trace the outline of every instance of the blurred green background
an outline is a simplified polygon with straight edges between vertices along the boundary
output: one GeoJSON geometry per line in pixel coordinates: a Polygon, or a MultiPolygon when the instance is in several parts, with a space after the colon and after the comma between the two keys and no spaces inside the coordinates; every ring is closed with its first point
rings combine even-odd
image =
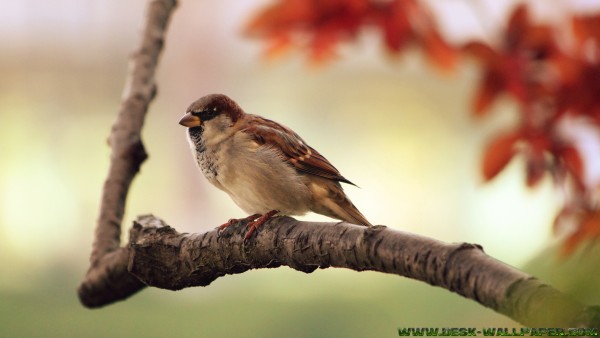
{"type": "MultiPolygon", "coordinates": [[[[149,288],[123,302],[92,311],[79,305],[75,290],[86,271],[102,184],[107,171],[109,150],[105,142],[118,109],[130,51],[137,43],[146,1],[0,0],[0,40],[0,118],[0,337],[99,337],[230,336],[258,337],[397,336],[397,327],[450,327],[517,326],[512,321],[455,294],[408,279],[376,273],[329,269],[307,275],[285,268],[255,271],[221,278],[209,286],[174,292],[149,288]]],[[[125,228],[139,214],[154,213],[182,232],[201,232],[243,214],[226,195],[209,185],[197,170],[189,152],[184,129],[176,123],[190,102],[207,93],[227,93],[249,112],[263,115],[293,128],[361,189],[349,186],[345,189],[358,208],[373,222],[451,242],[475,242],[481,244],[489,255],[539,276],[587,303],[600,303],[596,290],[598,265],[584,257],[599,257],[595,246],[570,260],[558,260],[552,248],[557,243],[550,226],[561,200],[548,178],[534,190],[524,188],[523,163],[517,158],[494,182],[483,184],[479,171],[482,149],[488,136],[515,123],[515,104],[503,98],[488,118],[476,121],[470,114],[470,99],[478,79],[477,66],[465,60],[454,75],[442,75],[425,62],[421,54],[412,51],[395,58],[386,57],[376,32],[366,31],[355,45],[342,47],[339,60],[319,69],[310,69],[300,53],[271,64],[261,59],[262,45],[239,34],[244,23],[266,0],[188,1],[183,0],[173,16],[157,75],[158,95],[150,108],[142,136],[150,156],[130,189],[125,228]]],[[[434,5],[449,39],[456,41],[485,34],[463,0],[434,5]]],[[[512,2],[481,1],[495,24],[500,25],[512,2]]],[[[539,17],[559,18],[568,1],[557,1],[561,7],[533,0],[539,17]]],[[[302,219],[327,220],[311,213],[302,219]]],[[[597,1],[579,1],[598,6],[597,1]]]]}

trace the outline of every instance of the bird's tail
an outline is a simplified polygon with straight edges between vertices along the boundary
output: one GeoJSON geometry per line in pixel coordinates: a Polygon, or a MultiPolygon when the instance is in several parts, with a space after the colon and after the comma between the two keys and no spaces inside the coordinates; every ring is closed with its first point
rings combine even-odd
{"type": "Polygon", "coordinates": [[[347,199],[348,205],[344,208],[343,212],[346,216],[343,220],[353,224],[362,225],[369,227],[373,226],[366,218],[354,205],[349,199],[347,199]]]}
{"type": "MultiPolygon", "coordinates": [[[[328,182],[327,187],[320,186],[319,192],[327,192],[319,199],[321,203],[316,203],[313,206],[312,211],[337,219],[345,221],[354,224],[371,227],[372,225],[360,211],[355,206],[345,194],[339,183],[335,182],[328,182]]],[[[318,194],[318,192],[314,191],[313,192],[318,194]]]]}

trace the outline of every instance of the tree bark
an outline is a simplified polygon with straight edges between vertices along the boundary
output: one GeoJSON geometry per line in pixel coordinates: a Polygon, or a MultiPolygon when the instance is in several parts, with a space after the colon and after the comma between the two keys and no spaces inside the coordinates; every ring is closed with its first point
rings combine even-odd
{"type": "Polygon", "coordinates": [[[221,235],[215,230],[200,234],[180,234],[159,219],[152,216],[142,216],[135,222],[130,234],[128,270],[146,285],[172,290],[195,286],[206,286],[221,276],[242,273],[250,269],[275,268],[284,265],[306,273],[330,267],[346,268],[358,271],[370,270],[399,275],[444,288],[473,300],[530,327],[598,327],[600,323],[600,308],[583,305],[533,277],[486,255],[480,245],[464,243],[449,244],[425,237],[380,226],[369,228],[343,223],[323,223],[301,222],[289,217],[277,217],[264,224],[248,241],[244,241],[245,227],[240,224],[227,228],[221,235]]]}
{"type": "Polygon", "coordinates": [[[127,194],[131,183],[147,156],[141,138],[141,131],[148,107],[156,92],[156,85],[154,81],[154,73],[163,44],[165,32],[169,18],[176,5],[176,0],[153,0],[148,3],[142,38],[136,51],[132,54],[120,109],[111,131],[108,142],[111,147],[111,160],[108,174],[104,184],[100,207],[100,214],[97,222],[90,260],[90,267],[78,290],[80,300],[87,306],[95,306],[99,300],[95,297],[98,289],[111,288],[112,281],[119,280],[124,283],[112,293],[115,300],[122,299],[144,287],[142,283],[126,272],[126,265],[119,265],[127,254],[120,246],[121,225],[126,203],[127,194]]]}

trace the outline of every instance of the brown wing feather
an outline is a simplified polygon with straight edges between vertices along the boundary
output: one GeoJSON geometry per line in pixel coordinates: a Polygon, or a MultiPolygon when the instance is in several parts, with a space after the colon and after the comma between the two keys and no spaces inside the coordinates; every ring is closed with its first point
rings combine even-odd
{"type": "Polygon", "coordinates": [[[355,185],[355,184],[343,177],[335,167],[325,158],[318,152],[303,141],[300,136],[288,128],[271,120],[255,115],[251,115],[253,120],[259,120],[259,123],[250,123],[240,130],[252,136],[256,142],[262,145],[270,145],[280,150],[288,162],[294,166],[296,170],[328,179],[355,185]]]}

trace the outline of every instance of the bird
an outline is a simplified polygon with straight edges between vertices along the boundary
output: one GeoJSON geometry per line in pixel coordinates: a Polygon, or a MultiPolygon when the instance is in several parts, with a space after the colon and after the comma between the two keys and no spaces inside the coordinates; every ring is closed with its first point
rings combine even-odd
{"type": "Polygon", "coordinates": [[[372,225],[346,195],[340,183],[356,185],[347,179],[323,156],[308,144],[296,133],[286,126],[258,115],[246,113],[235,101],[223,94],[210,94],[197,99],[188,108],[178,123],[187,128],[188,139],[192,153],[201,172],[210,183],[228,194],[235,203],[250,216],[240,219],[231,219],[217,228],[219,233],[229,226],[241,220],[247,221],[248,230],[245,236],[246,241],[258,227],[276,215],[303,215],[310,211],[353,224],[371,227],[372,225]]]}

